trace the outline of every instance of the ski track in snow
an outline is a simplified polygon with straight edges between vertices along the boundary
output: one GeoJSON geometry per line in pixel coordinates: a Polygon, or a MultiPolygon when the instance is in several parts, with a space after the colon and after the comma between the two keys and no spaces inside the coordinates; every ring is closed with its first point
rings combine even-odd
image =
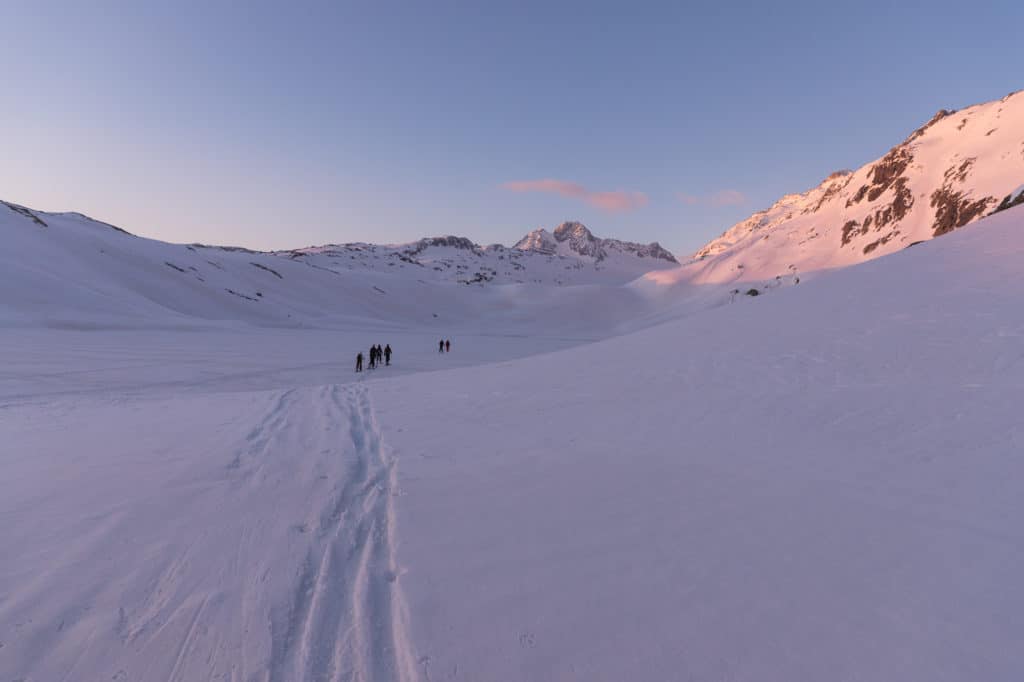
{"type": "MultiPolygon", "coordinates": [[[[207,448],[209,467],[203,474],[187,467],[181,476],[158,469],[156,490],[140,489],[126,516],[118,505],[85,534],[74,529],[72,511],[54,511],[63,521],[59,532],[77,541],[54,540],[61,560],[0,600],[0,638],[8,658],[0,657],[0,679],[108,679],[178,681],[205,679],[245,682],[414,680],[418,678],[395,554],[396,463],[383,444],[367,388],[358,383],[289,389],[265,394],[243,400],[236,421],[216,422],[229,429],[223,440],[197,424],[190,447],[207,448]],[[75,572],[82,559],[103,556],[102,569],[92,575],[75,572]]],[[[149,425],[124,434],[126,452],[140,447],[133,442],[149,425]]],[[[166,460],[145,460],[143,468],[160,467],[166,460]]]]}
{"type": "MultiPolygon", "coordinates": [[[[363,386],[346,387],[330,386],[322,397],[327,419],[348,413],[349,433],[356,455],[344,483],[319,514],[316,543],[310,550],[291,603],[284,632],[274,632],[270,680],[410,680],[415,678],[414,656],[406,634],[406,612],[397,582],[398,572],[395,561],[393,496],[396,489],[394,461],[386,459],[367,391],[363,386]]],[[[287,403],[285,393],[266,421],[279,429],[281,407],[287,403]]]]}

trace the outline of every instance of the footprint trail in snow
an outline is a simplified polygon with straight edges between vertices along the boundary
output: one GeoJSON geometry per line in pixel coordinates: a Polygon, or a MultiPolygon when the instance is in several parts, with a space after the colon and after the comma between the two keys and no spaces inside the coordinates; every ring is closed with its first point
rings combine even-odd
{"type": "Polygon", "coordinates": [[[393,497],[396,487],[394,461],[386,458],[368,394],[363,386],[344,387],[332,386],[324,397],[329,413],[348,417],[348,432],[355,455],[350,462],[343,481],[321,509],[316,524],[316,539],[306,560],[288,614],[286,632],[277,639],[271,669],[271,680],[305,679],[310,680],[410,680],[416,677],[414,658],[406,633],[406,611],[398,586],[398,569],[395,562],[393,497]]]}

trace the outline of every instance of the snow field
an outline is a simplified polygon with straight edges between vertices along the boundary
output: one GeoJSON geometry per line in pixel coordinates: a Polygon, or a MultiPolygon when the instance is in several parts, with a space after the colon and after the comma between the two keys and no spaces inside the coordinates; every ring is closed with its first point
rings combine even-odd
{"type": "Polygon", "coordinates": [[[522,301],[473,323],[464,299],[451,304],[467,317],[447,327],[419,316],[387,325],[385,313],[338,308],[330,329],[263,327],[176,317],[162,304],[125,324],[114,288],[95,287],[78,311],[90,332],[19,320],[0,335],[0,548],[0,680],[398,680],[637,679],[1017,681],[1023,672],[1024,538],[1019,527],[1024,433],[1018,407],[1024,399],[1023,208],[1013,208],[937,241],[759,297],[700,312],[721,290],[701,289],[677,308],[661,308],[664,283],[646,279],[625,288],[657,304],[640,311],[600,312],[603,288],[568,290],[543,302],[522,301]],[[356,377],[353,355],[373,343],[391,343],[397,365],[356,377]],[[438,337],[452,337],[452,353],[436,353],[438,337]]]}

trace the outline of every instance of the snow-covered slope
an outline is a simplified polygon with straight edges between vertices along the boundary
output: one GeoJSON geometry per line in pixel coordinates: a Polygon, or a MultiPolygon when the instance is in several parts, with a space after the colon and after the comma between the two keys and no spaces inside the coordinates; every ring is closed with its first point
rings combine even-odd
{"type": "MultiPolygon", "coordinates": [[[[1024,396],[1024,207],[1017,206],[952,235],[869,263],[821,275],[816,282],[604,341],[551,353],[548,340],[518,333],[517,308],[491,319],[491,337],[454,337],[452,353],[438,354],[432,333],[262,328],[87,332],[26,327],[0,333],[0,679],[153,681],[228,680],[587,680],[899,680],[903,682],[1018,682],[1024,672],[1024,533],[1021,529],[1024,432],[1019,407],[1024,396]],[[398,350],[394,367],[353,375],[347,340],[389,342],[398,350]],[[485,366],[451,368],[466,356],[485,366]]],[[[227,272],[262,274],[244,254],[223,263],[227,272]]],[[[47,267],[39,254],[24,267],[47,267]]]]}
{"type": "Polygon", "coordinates": [[[601,242],[609,255],[600,257],[576,252],[549,254],[494,245],[483,248],[462,237],[435,237],[404,245],[347,244],[264,254],[241,248],[170,244],[134,236],[121,229],[75,213],[45,213],[10,203],[0,203],[0,230],[5,248],[0,253],[0,325],[97,326],[178,326],[209,322],[288,326],[428,325],[485,324],[490,316],[518,310],[521,317],[547,321],[560,328],[608,327],[645,312],[644,300],[622,285],[651,269],[675,266],[671,255],[607,239],[601,242]],[[581,299],[601,297],[604,306],[579,306],[581,299]],[[554,312],[569,307],[580,313],[572,320],[554,312]]]}
{"type": "Polygon", "coordinates": [[[841,267],[880,256],[947,233],[1022,199],[1024,188],[1024,90],[998,100],[956,111],[942,110],[883,157],[856,170],[834,172],[818,186],[803,193],[784,196],[772,206],[735,225],[693,255],[704,262],[693,279],[704,282],[729,282],[741,269],[748,279],[765,279],[841,267]]]}

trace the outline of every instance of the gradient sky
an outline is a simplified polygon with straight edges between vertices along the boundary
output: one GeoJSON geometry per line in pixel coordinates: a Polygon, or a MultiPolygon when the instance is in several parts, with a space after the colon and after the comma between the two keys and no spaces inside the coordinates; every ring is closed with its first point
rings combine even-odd
{"type": "Polygon", "coordinates": [[[1024,2],[475,2],[61,2],[6,0],[0,3],[0,198],[45,210],[77,210],[156,239],[279,248],[348,241],[397,242],[435,234],[462,234],[482,243],[512,243],[530,229],[576,218],[601,235],[661,244],[683,255],[784,193],[806,190],[836,168],[857,167],[883,153],[941,108],[957,108],[997,98],[1024,86],[1024,2]]]}

